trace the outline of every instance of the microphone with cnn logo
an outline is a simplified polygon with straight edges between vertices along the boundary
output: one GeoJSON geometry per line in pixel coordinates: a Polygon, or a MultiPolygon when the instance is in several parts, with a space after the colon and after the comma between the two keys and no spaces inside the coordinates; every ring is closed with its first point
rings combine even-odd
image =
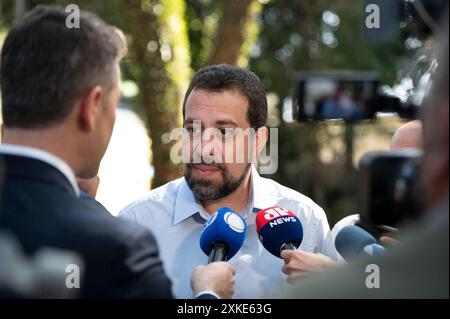
{"type": "Polygon", "coordinates": [[[280,252],[285,249],[292,250],[297,249],[301,244],[303,237],[303,227],[298,217],[292,212],[282,207],[275,206],[259,211],[256,217],[256,223],[259,239],[265,248],[272,254],[281,259],[280,252]]]}

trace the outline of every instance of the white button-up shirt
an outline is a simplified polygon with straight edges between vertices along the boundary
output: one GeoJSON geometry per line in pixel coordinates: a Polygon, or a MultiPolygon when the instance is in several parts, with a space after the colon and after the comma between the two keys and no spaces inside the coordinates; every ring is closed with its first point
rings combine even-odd
{"type": "MultiPolygon", "coordinates": [[[[241,214],[247,223],[247,229],[246,238],[242,247],[239,251],[229,262],[236,266],[236,281],[234,298],[258,298],[266,296],[286,283],[285,276],[282,272],[283,261],[266,251],[259,241],[256,231],[255,217],[258,211],[272,206],[280,206],[288,209],[298,215],[303,227],[303,240],[299,249],[308,252],[321,253],[336,260],[336,253],[325,213],[320,207],[307,197],[272,180],[260,177],[256,169],[252,166],[250,193],[248,205],[241,214]]],[[[119,217],[136,222],[150,229],[154,235],[158,244],[165,271],[172,281],[172,292],[178,298],[192,298],[192,291],[190,285],[190,278],[195,266],[207,264],[208,258],[202,251],[199,245],[200,234],[209,216],[201,205],[195,198],[184,178],[180,178],[151,191],[148,195],[131,204],[119,213],[119,217]]]]}

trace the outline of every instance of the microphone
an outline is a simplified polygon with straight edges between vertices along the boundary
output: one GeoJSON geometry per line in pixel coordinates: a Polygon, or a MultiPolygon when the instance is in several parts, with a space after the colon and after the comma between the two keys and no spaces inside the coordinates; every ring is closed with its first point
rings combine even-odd
{"type": "Polygon", "coordinates": [[[239,250],[242,246],[244,242],[246,234],[246,224],[243,218],[239,214],[227,207],[223,207],[213,214],[205,225],[200,237],[200,247],[205,254],[209,256],[208,264],[209,263],[220,261],[226,261],[232,258],[239,250]]]}
{"type": "Polygon", "coordinates": [[[376,239],[370,234],[361,228],[353,225],[345,226],[336,236],[335,241],[335,246],[337,250],[342,256],[346,261],[353,259],[357,257],[376,256],[381,255],[385,253],[385,248],[377,243],[376,239]]]}
{"type": "Polygon", "coordinates": [[[276,257],[281,258],[280,254],[283,249],[293,250],[297,249],[301,244],[303,237],[303,227],[298,217],[293,212],[281,207],[275,206],[259,211],[256,217],[256,223],[258,236],[260,241],[267,250],[276,257]]]}
{"type": "Polygon", "coordinates": [[[376,244],[372,244],[365,247],[364,248],[360,255],[361,256],[377,256],[382,255],[385,253],[385,249],[382,245],[376,244]]]}

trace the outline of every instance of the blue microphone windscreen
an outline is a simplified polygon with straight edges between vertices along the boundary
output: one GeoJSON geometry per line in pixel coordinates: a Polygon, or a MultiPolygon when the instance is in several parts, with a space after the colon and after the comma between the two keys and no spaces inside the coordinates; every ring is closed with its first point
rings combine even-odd
{"type": "Polygon", "coordinates": [[[371,235],[367,232],[361,228],[353,225],[345,226],[336,236],[335,241],[335,246],[337,250],[342,256],[346,260],[354,258],[360,255],[364,248],[365,247],[372,244],[376,244],[376,239],[371,235]]]}
{"type": "Polygon", "coordinates": [[[378,244],[371,244],[366,246],[365,246],[363,250],[360,255],[360,256],[364,257],[371,256],[380,256],[385,254],[385,252],[386,252],[384,247],[378,244]]]}
{"type": "Polygon", "coordinates": [[[223,207],[213,214],[205,225],[200,238],[200,247],[206,255],[210,254],[215,242],[219,241],[224,243],[228,246],[227,260],[231,259],[239,250],[242,246],[244,242],[246,234],[246,224],[243,218],[239,214],[227,207],[223,207]]]}
{"type": "Polygon", "coordinates": [[[259,238],[264,247],[272,254],[277,257],[281,258],[280,254],[282,246],[288,242],[293,244],[297,249],[300,245],[303,238],[303,227],[298,217],[293,213],[283,208],[273,207],[261,211],[257,214],[256,219],[257,229],[259,238]]]}

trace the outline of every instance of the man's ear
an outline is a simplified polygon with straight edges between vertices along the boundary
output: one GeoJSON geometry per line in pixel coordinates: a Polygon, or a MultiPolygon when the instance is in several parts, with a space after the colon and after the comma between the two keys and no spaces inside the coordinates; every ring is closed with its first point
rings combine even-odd
{"type": "Polygon", "coordinates": [[[89,132],[94,131],[97,120],[97,117],[101,115],[100,109],[102,106],[102,98],[104,93],[102,87],[96,86],[87,91],[84,95],[79,102],[78,123],[82,131],[89,132]]]}
{"type": "Polygon", "coordinates": [[[256,157],[255,159],[256,161],[262,151],[266,145],[268,140],[268,133],[269,135],[268,128],[265,126],[263,126],[258,129],[256,133],[256,151],[255,155],[256,157]]]}

